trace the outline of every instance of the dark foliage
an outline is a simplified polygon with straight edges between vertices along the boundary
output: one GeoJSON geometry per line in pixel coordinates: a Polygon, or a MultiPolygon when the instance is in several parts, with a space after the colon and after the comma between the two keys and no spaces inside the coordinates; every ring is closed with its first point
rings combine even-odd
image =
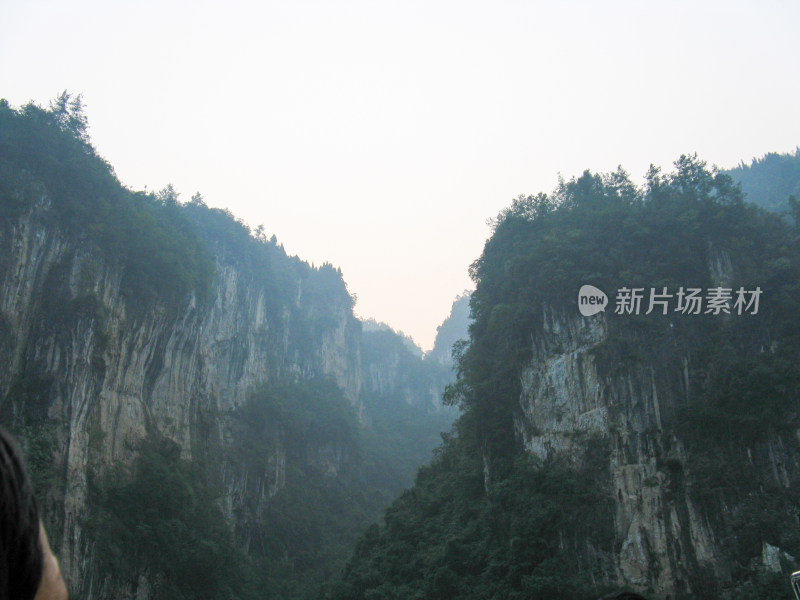
{"type": "Polygon", "coordinates": [[[787,213],[791,210],[789,198],[794,197],[800,200],[800,147],[793,153],[769,153],[759,159],[753,159],[749,166],[743,163],[727,172],[734,180],[740,184],[746,200],[771,211],[787,213]]]}
{"type": "Polygon", "coordinates": [[[468,328],[470,323],[469,310],[470,292],[466,291],[453,302],[450,313],[443,323],[437,329],[437,333],[433,349],[425,357],[449,366],[453,364],[452,352],[453,344],[468,337],[468,328]]]}
{"type": "Polygon", "coordinates": [[[238,479],[250,482],[238,520],[237,537],[244,542],[252,559],[259,565],[261,592],[269,597],[298,598],[315,596],[323,582],[341,568],[359,533],[375,520],[398,490],[397,458],[377,445],[375,438],[359,426],[353,410],[336,384],[329,380],[274,381],[255,390],[249,402],[234,414],[234,442],[227,454],[238,479]],[[282,479],[264,480],[265,475],[283,470],[282,479]],[[264,501],[263,489],[271,489],[269,500],[264,501]],[[276,453],[283,458],[282,466],[276,463],[276,453]]]}
{"type": "MultiPolygon", "coordinates": [[[[64,93],[47,110],[32,104],[16,109],[0,101],[0,233],[25,225],[67,242],[68,252],[44,275],[43,292],[31,308],[33,328],[2,403],[1,419],[14,424],[29,456],[34,483],[58,520],[63,512],[63,464],[54,464],[63,446],[61,423],[52,419],[54,403],[70,394],[69,383],[38,351],[41,340],[51,341],[57,348],[68,347],[77,333],[90,324],[94,337],[90,361],[93,389],[88,390],[90,490],[85,528],[93,549],[93,570],[89,578],[101,591],[150,584],[155,598],[239,598],[262,597],[301,598],[315,595],[322,581],[341,568],[357,536],[408,482],[415,467],[428,458],[432,441],[420,445],[415,432],[438,436],[414,419],[422,415],[393,410],[389,402],[374,414],[388,432],[399,434],[386,446],[380,435],[357,424],[353,409],[334,382],[318,379],[322,339],[343,324],[347,344],[358,344],[359,324],[352,314],[353,302],[338,268],[326,263],[317,268],[287,254],[274,236],[268,240],[261,227],[253,231],[227,211],[207,207],[199,193],[183,205],[171,185],[156,194],[127,191],[89,142],[80,101],[64,93]],[[121,329],[156,314],[173,319],[207,309],[214,298],[213,280],[229,267],[242,279],[235,302],[264,301],[265,323],[233,332],[230,352],[240,352],[246,336],[254,336],[271,355],[266,363],[269,382],[253,392],[249,402],[232,414],[198,414],[196,419],[210,430],[228,424],[238,435],[229,446],[199,434],[191,442],[192,460],[182,458],[178,447],[153,430],[141,446],[125,450],[137,457],[132,465],[108,464],[95,404],[106,373],[108,313],[96,287],[103,285],[101,268],[121,274],[125,321],[117,324],[121,329]],[[231,474],[242,468],[244,481],[263,481],[266,465],[278,455],[285,457],[281,478],[264,498],[262,489],[253,489],[232,515],[231,474]],[[401,413],[405,426],[392,428],[390,421],[401,413]],[[284,378],[286,373],[303,373],[297,380],[284,378]]],[[[0,234],[0,268],[8,264],[12,249],[4,246],[13,236],[0,234]]],[[[10,325],[0,318],[0,346],[11,344],[10,325]]],[[[385,399],[373,397],[377,409],[385,399]]],[[[154,358],[155,371],[164,365],[154,358]]],[[[410,378],[431,374],[418,371],[410,378]]]]}
{"type": "Polygon", "coordinates": [[[167,300],[180,301],[192,290],[202,295],[208,291],[213,273],[213,260],[202,239],[177,202],[177,196],[168,193],[157,195],[129,191],[121,186],[108,163],[99,157],[89,142],[79,97],[73,99],[65,92],[46,110],[31,103],[18,110],[12,109],[5,100],[0,102],[0,223],[7,227],[36,205],[40,205],[39,217],[61,228],[71,236],[78,247],[100,253],[108,261],[123,267],[123,290],[130,298],[150,302],[157,296],[167,300]]]}
{"type": "Polygon", "coordinates": [[[412,483],[416,469],[430,460],[432,450],[441,442],[440,432],[449,431],[456,416],[456,410],[439,404],[438,390],[442,390],[452,377],[451,369],[427,356],[423,359],[409,349],[405,339],[389,329],[363,332],[361,339],[361,370],[367,380],[375,373],[380,380],[378,388],[366,390],[367,383],[362,386],[361,399],[371,422],[365,434],[369,436],[373,447],[393,479],[402,485],[395,487],[396,494],[412,483]]]}
{"type": "Polygon", "coordinates": [[[362,538],[341,580],[331,586],[326,597],[339,599],[384,598],[579,598],[594,590],[592,571],[600,566],[582,559],[576,549],[586,544],[594,544],[600,549],[610,550],[612,525],[607,502],[600,494],[602,481],[607,473],[575,468],[561,462],[542,464],[522,455],[511,464],[508,477],[485,491],[482,462],[457,439],[447,438],[432,465],[420,469],[414,488],[404,493],[386,513],[384,527],[373,526],[362,538]],[[586,518],[574,520],[576,510],[584,513],[586,518]]]}
{"type": "Polygon", "coordinates": [[[730,287],[763,290],[758,315],[648,315],[615,315],[613,303],[606,312],[609,336],[595,352],[599,368],[611,375],[619,365],[660,365],[675,369],[679,354],[690,357],[694,387],[665,412],[665,440],[677,435],[687,445],[688,465],[668,458],[661,465],[671,484],[665,493],[688,493],[723,535],[724,559],[734,572],[730,581],[697,567],[690,586],[698,595],[717,596],[722,581],[732,597],[767,597],[778,581],[755,569],[764,541],[798,554],[796,481],[787,487],[757,465],[769,464],[770,444],[778,440],[796,450],[800,353],[797,322],[800,273],[799,232],[774,215],[744,203],[741,191],[728,176],[711,170],[694,157],[681,157],[673,174],[651,169],[645,189],[637,189],[622,171],[604,176],[589,173],[560,185],[554,194],[519,198],[496,218],[493,235],[470,271],[478,287],[471,297],[470,344],[457,346],[459,378],[444,396],[465,411],[432,466],[420,470],[416,484],[387,511],[385,527],[374,527],[362,539],[341,580],[329,589],[328,598],[589,598],[603,595],[604,561],[614,550],[611,491],[607,489],[608,441],[601,438],[585,443],[592,451],[568,464],[555,460],[537,464],[528,459],[513,424],[519,410],[520,375],[533,356],[535,340],[544,334],[545,319],[577,312],[577,290],[587,282],[609,292],[624,286],[676,290],[681,286],[714,287],[710,264],[731,262],[730,287]]]}
{"type": "Polygon", "coordinates": [[[144,575],[156,599],[209,598],[256,598],[257,571],[251,559],[237,547],[218,505],[219,487],[199,465],[181,459],[179,446],[170,440],[154,437],[141,444],[138,458],[130,469],[118,469],[104,478],[90,481],[90,500],[93,513],[88,525],[96,544],[98,580],[113,574],[117,580],[128,581],[134,590],[140,584],[139,576],[144,575]]]}

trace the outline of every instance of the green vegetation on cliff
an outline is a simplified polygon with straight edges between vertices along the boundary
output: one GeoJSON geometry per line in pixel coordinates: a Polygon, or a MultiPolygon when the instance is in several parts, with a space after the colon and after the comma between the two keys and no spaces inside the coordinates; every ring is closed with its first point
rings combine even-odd
{"type": "MultiPolygon", "coordinates": [[[[580,470],[561,461],[542,463],[521,453],[509,466],[507,476],[486,488],[482,458],[461,439],[448,438],[431,465],[420,469],[414,488],[405,492],[386,513],[384,526],[373,525],[361,539],[341,579],[329,587],[327,598],[425,599],[478,598],[540,599],[592,597],[599,589],[591,583],[594,575],[601,576],[604,564],[585,560],[578,548],[595,547],[599,551],[610,551],[613,523],[601,483],[606,475],[603,465],[588,459],[580,470]]],[[[459,431],[466,429],[462,420],[459,431]]]]}
{"type": "Polygon", "coordinates": [[[0,99],[0,227],[11,227],[21,216],[31,213],[45,226],[51,226],[65,233],[80,251],[94,254],[107,263],[122,267],[122,290],[130,299],[129,309],[148,307],[156,300],[164,304],[182,304],[191,292],[204,301],[212,283],[216,260],[230,260],[252,276],[254,284],[267,284],[274,295],[268,298],[274,308],[294,302],[301,281],[305,283],[304,292],[316,300],[316,319],[327,319],[325,310],[331,297],[353,305],[339,270],[327,264],[317,270],[296,257],[288,257],[274,237],[268,240],[260,229],[255,236],[248,227],[226,210],[209,208],[198,193],[184,205],[170,184],[158,193],[133,192],[121,185],[109,164],[98,155],[88,139],[86,122],[79,97],[72,97],[65,92],[46,110],[32,103],[16,110],[0,99]]]}
{"type": "MultiPolygon", "coordinates": [[[[168,598],[309,598],[321,593],[331,599],[432,598],[590,598],[611,589],[623,540],[617,531],[613,460],[624,460],[620,432],[569,431],[575,451],[532,454],[526,444],[537,434],[520,404],[524,374],[548,335],[577,315],[577,290],[588,282],[608,292],[624,287],[761,289],[757,315],[617,315],[612,304],[601,318],[608,333],[592,352],[601,385],[611,385],[636,369],[650,372],[661,399],[660,423],[624,442],[648,448],[658,473],[642,486],[660,489],[671,509],[658,517],[688,523],[689,499],[715,536],[714,570],[696,556],[686,526],[672,560],[676,597],[774,598],[784,577],[761,568],[765,547],[800,557],[800,449],[797,437],[800,381],[800,262],[799,205],[789,199],[791,185],[768,193],[795,217],[788,220],[742,202],[765,187],[755,175],[796,159],[769,155],[741,173],[742,186],[693,157],[681,157],[673,174],[651,170],[641,190],[623,172],[564,181],[552,195],[520,197],[498,216],[491,239],[472,267],[470,343],[454,345],[459,377],[444,396],[464,412],[417,480],[362,537],[341,577],[334,578],[358,536],[403,487],[450,417],[435,400],[447,370],[434,360],[417,357],[400,336],[390,331],[360,332],[341,272],[329,264],[315,269],[222,210],[209,208],[198,194],[183,205],[170,187],[155,195],[126,190],[88,142],[80,102],[64,94],[49,108],[0,106],[0,267],[6,275],[15,258],[11,232],[28,226],[70,248],[50,269],[32,300],[24,335],[17,335],[13,314],[0,315],[0,352],[14,360],[1,383],[0,418],[21,436],[57,547],[72,548],[75,540],[62,538],[66,490],[81,486],[64,447],[79,454],[86,438],[88,504],[68,517],[86,519],[72,559],[86,561],[82,593],[168,598]],[[184,448],[164,437],[174,432],[148,402],[158,374],[163,372],[166,341],[181,314],[189,321],[215,302],[215,281],[225,273],[246,280],[235,289],[243,305],[263,300],[267,323],[253,329],[250,322],[214,341],[214,350],[232,359],[225,386],[243,376],[248,335],[263,342],[257,382],[241,402],[215,403],[214,393],[183,399],[194,408],[184,448]],[[146,415],[126,431],[146,428],[149,436],[135,443],[121,436],[110,449],[97,409],[110,363],[127,349],[108,350],[112,334],[161,313],[166,334],[147,354],[142,397],[119,406],[146,415]],[[360,363],[360,397],[347,399],[337,385],[321,376],[324,332],[352,341],[360,363]],[[101,268],[119,275],[125,317],[112,326],[99,281],[101,268]],[[87,344],[75,367],[89,372],[79,393],[65,366],[77,338],[87,344]],[[88,432],[67,429],[87,422],[88,432]]],[[[643,568],[648,582],[660,575],[653,560],[643,568]]]]}
{"type": "Polygon", "coordinates": [[[471,293],[466,291],[456,298],[452,305],[450,314],[437,329],[434,347],[425,357],[449,366],[453,365],[452,349],[455,344],[460,341],[468,338],[468,330],[470,322],[470,311],[469,304],[471,293]]]}
{"type": "Polygon", "coordinates": [[[361,392],[361,398],[370,422],[369,430],[377,447],[383,448],[386,455],[394,457],[392,468],[397,470],[396,477],[404,482],[404,488],[411,483],[417,468],[430,460],[432,450],[441,442],[441,432],[449,430],[457,414],[455,408],[441,405],[441,393],[453,377],[451,368],[409,349],[407,340],[389,328],[363,332],[361,343],[361,366],[364,383],[361,392]]]}
{"type": "Polygon", "coordinates": [[[94,575],[101,587],[121,582],[135,590],[145,584],[155,598],[315,598],[321,585],[342,567],[357,538],[400,491],[402,476],[398,471],[397,448],[383,449],[377,435],[360,427],[353,410],[333,380],[276,380],[253,391],[247,403],[230,415],[230,444],[224,447],[201,446],[193,460],[182,459],[179,445],[154,433],[139,445],[135,462],[129,467],[119,465],[91,477],[88,528],[95,542],[96,568],[94,575]]]}
{"type": "Polygon", "coordinates": [[[0,316],[0,420],[21,437],[53,545],[63,558],[73,597],[206,598],[315,598],[322,583],[341,569],[357,537],[410,481],[451,421],[435,410],[447,370],[410,353],[393,331],[363,337],[341,270],[327,263],[317,268],[287,254],[274,236],[269,240],[261,227],[253,231],[227,211],[208,207],[199,193],[183,204],[171,185],[155,195],[125,189],[89,142],[79,100],[64,93],[47,110],[31,104],[16,110],[0,100],[0,277],[4,282],[0,316]],[[374,378],[387,387],[362,385],[360,353],[374,378]],[[391,348],[392,358],[375,355],[391,348]]]}
{"type": "Polygon", "coordinates": [[[789,199],[793,197],[800,200],[800,147],[793,153],[769,153],[760,158],[752,160],[750,166],[742,163],[738,166],[725,172],[741,185],[746,200],[771,211],[782,212],[789,212],[791,208],[789,199]]]}
{"type": "Polygon", "coordinates": [[[376,518],[396,492],[395,483],[370,462],[375,450],[364,438],[351,407],[331,380],[307,381],[276,381],[254,390],[247,403],[231,415],[230,428],[231,443],[225,447],[203,446],[192,461],[181,458],[179,445],[154,433],[137,448],[138,457],[130,468],[117,467],[92,480],[89,526],[96,543],[97,569],[95,576],[102,582],[108,578],[129,583],[135,590],[141,574],[156,598],[210,598],[313,597],[324,580],[338,570],[360,531],[376,518]]]}
{"type": "Polygon", "coordinates": [[[123,271],[123,290],[131,297],[150,300],[154,296],[179,300],[190,291],[207,292],[213,272],[213,259],[195,227],[169,191],[158,195],[130,191],[120,185],[110,165],[97,155],[87,136],[85,118],[81,110],[80,97],[72,98],[65,92],[47,110],[30,103],[17,111],[0,99],[0,224],[8,226],[40,202],[52,207],[43,217],[65,231],[80,248],[102,254],[108,262],[121,264],[123,271]]]}
{"type": "Polygon", "coordinates": [[[251,560],[237,545],[218,505],[219,488],[197,464],[181,459],[179,446],[170,440],[153,436],[139,446],[137,459],[129,469],[118,468],[98,481],[95,477],[90,483],[90,519],[87,524],[94,543],[96,584],[101,597],[106,597],[121,585],[129,587],[135,596],[142,593],[158,600],[204,597],[216,599],[255,598],[256,571],[251,560]]]}
{"type": "Polygon", "coordinates": [[[614,313],[614,298],[603,316],[609,333],[594,351],[601,383],[636,368],[652,369],[654,385],[660,386],[662,428],[649,434],[664,449],[681,443],[687,460],[654,454],[667,503],[677,507],[676,520],[686,519],[683,497],[691,498],[720,539],[715,572],[697,562],[690,539],[679,541],[688,554],[678,559],[688,575],[673,582],[676,597],[767,597],[784,578],[759,568],[765,543],[800,557],[797,490],[800,483],[798,463],[774,465],[775,444],[794,458],[800,456],[797,437],[800,340],[796,316],[800,310],[800,234],[776,216],[744,203],[741,191],[727,175],[708,170],[699,159],[683,156],[669,175],[651,168],[645,189],[636,188],[622,170],[604,176],[588,173],[561,184],[554,194],[520,197],[497,217],[492,237],[470,271],[477,286],[471,300],[470,342],[458,350],[459,379],[444,395],[449,402],[461,404],[464,413],[431,465],[420,470],[416,483],[387,512],[385,525],[373,527],[362,539],[342,578],[328,589],[328,599],[405,598],[581,599],[600,596],[617,578],[614,566],[622,541],[615,532],[614,490],[610,488],[609,470],[613,431],[603,435],[574,432],[585,455],[550,453],[543,460],[533,459],[524,446],[525,417],[521,411],[522,376],[539,344],[546,343],[548,322],[578,318],[577,292],[587,282],[609,293],[626,286],[661,289],[729,287],[763,291],[758,315],[647,314],[647,295],[639,315],[614,313]],[[671,376],[685,371],[689,389],[671,376]]]}

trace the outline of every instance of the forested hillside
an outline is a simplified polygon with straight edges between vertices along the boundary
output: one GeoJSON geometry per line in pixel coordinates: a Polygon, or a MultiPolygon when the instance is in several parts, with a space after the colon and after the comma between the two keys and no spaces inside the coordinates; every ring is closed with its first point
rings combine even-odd
{"type": "Polygon", "coordinates": [[[127,190],[90,144],[80,102],[64,94],[49,108],[0,104],[0,421],[21,439],[48,529],[74,598],[364,598],[587,599],[625,588],[658,599],[788,597],[787,573],[800,566],[800,237],[794,155],[769,155],[729,173],[711,171],[696,157],[681,157],[670,174],[651,169],[641,189],[622,171],[565,180],[554,193],[520,197],[498,215],[482,255],[470,268],[476,291],[457,300],[428,357],[390,327],[361,327],[341,272],[330,264],[313,267],[223,210],[208,207],[199,193],[184,204],[170,186],[156,194],[127,190]],[[469,322],[469,340],[455,346],[455,382],[445,356],[469,322]],[[578,291],[591,284],[592,316],[578,291]]]}
{"type": "Polygon", "coordinates": [[[746,200],[769,210],[779,212],[786,212],[790,211],[789,198],[794,197],[800,200],[800,147],[792,154],[769,153],[762,157],[752,160],[750,165],[742,164],[725,172],[741,185],[746,200]]]}
{"type": "Polygon", "coordinates": [[[457,415],[457,409],[442,404],[441,396],[445,386],[455,379],[450,367],[428,359],[410,350],[405,340],[390,329],[363,332],[361,352],[364,385],[361,398],[370,419],[370,430],[374,432],[380,445],[395,458],[397,465],[403,468],[402,477],[410,486],[417,468],[430,460],[433,449],[441,443],[441,433],[449,431],[457,415]]]}
{"type": "Polygon", "coordinates": [[[428,353],[427,358],[448,366],[454,366],[452,354],[454,344],[467,339],[470,320],[470,313],[469,304],[471,293],[466,291],[456,298],[451,308],[451,312],[438,328],[433,349],[428,353]]]}
{"type": "Polygon", "coordinates": [[[789,598],[788,575],[800,562],[800,443],[797,435],[800,411],[800,230],[774,215],[746,203],[730,176],[711,172],[700,159],[683,156],[670,174],[652,168],[642,189],[634,185],[623,171],[602,175],[588,173],[560,185],[554,193],[519,198],[496,218],[494,232],[470,272],[477,287],[471,298],[470,344],[459,351],[457,381],[444,396],[464,412],[431,464],[420,469],[414,486],[393,503],[382,523],[364,534],[342,577],[326,591],[328,599],[583,599],[596,598],[615,589],[636,590],[652,598],[789,598]],[[578,291],[588,283],[609,294],[605,310],[588,317],[579,313],[578,291]],[[687,304],[688,293],[702,302],[687,304]],[[629,300],[641,294],[641,305],[629,300]]]}
{"type": "MultiPolygon", "coordinates": [[[[411,480],[449,423],[438,401],[449,371],[410,355],[391,365],[370,354],[383,349],[363,335],[341,272],[329,264],[315,267],[287,254],[275,238],[250,229],[226,211],[209,208],[199,194],[184,204],[170,186],[156,194],[127,190],[89,142],[80,102],[65,93],[46,109],[30,104],[16,110],[0,100],[0,422],[21,438],[54,549],[59,556],[73,598],[315,598],[322,582],[339,570],[359,534],[411,480]]],[[[403,349],[402,339],[388,331],[380,344],[403,349]]]]}

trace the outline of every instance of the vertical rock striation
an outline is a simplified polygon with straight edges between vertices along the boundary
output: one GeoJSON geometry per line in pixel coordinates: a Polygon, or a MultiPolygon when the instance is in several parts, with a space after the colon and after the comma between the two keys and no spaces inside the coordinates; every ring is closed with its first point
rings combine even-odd
{"type": "MultiPolygon", "coordinates": [[[[619,354],[619,348],[610,342],[609,321],[603,313],[589,318],[546,309],[540,334],[533,335],[533,356],[521,377],[522,391],[514,428],[529,452],[543,459],[561,456],[577,462],[594,449],[588,440],[599,440],[608,454],[605,490],[614,503],[614,571],[609,580],[643,590],[657,590],[668,597],[691,597],[697,594],[702,573],[712,573],[711,578],[725,585],[731,578],[730,547],[726,551],[720,539],[725,534],[707,506],[698,504],[698,490],[692,486],[693,462],[676,414],[699,385],[691,380],[691,356],[696,349],[686,340],[672,339],[669,348],[634,359],[619,354]]],[[[772,485],[789,490],[800,474],[796,453],[785,446],[779,434],[750,448],[729,448],[734,463],[745,453],[756,468],[772,485]]],[[[713,280],[729,277],[730,259],[722,253],[709,264],[713,280]]],[[[776,556],[783,556],[781,549],[764,552],[763,567],[778,572],[776,556]]],[[[768,504],[769,494],[763,488],[746,492],[768,504]]],[[[727,496],[720,502],[735,513],[738,498],[727,496]]]]}
{"type": "MultiPolygon", "coordinates": [[[[157,297],[137,301],[122,289],[123,270],[98,252],[75,243],[48,220],[50,201],[44,195],[32,210],[1,231],[0,244],[0,395],[4,420],[13,427],[28,427],[45,432],[55,441],[51,448],[58,479],[50,489],[44,508],[53,529],[51,536],[74,591],[91,589],[86,578],[93,548],[84,531],[89,472],[134,457],[137,442],[153,431],[179,442],[185,458],[226,440],[225,414],[241,405],[254,385],[283,375],[332,376],[359,413],[364,414],[359,399],[361,381],[359,347],[360,325],[353,315],[349,296],[327,297],[324,317],[308,327],[303,323],[319,316],[319,308],[304,299],[302,278],[297,281],[296,302],[283,304],[278,311],[268,299],[270,282],[260,283],[223,248],[217,248],[216,271],[207,299],[194,293],[176,302],[157,297]]],[[[277,443],[261,488],[266,499],[284,485],[285,450],[277,443]]],[[[228,506],[232,511],[242,490],[249,489],[246,481],[228,481],[228,506]]],[[[335,457],[337,448],[324,450],[335,457]]]]}

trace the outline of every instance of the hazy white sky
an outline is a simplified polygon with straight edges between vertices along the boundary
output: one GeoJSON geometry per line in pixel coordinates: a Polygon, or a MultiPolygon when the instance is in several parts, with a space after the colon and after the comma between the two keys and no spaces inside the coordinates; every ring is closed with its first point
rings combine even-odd
{"type": "Polygon", "coordinates": [[[428,349],[455,296],[471,285],[466,268],[480,254],[489,231],[485,222],[518,195],[553,190],[559,173],[568,178],[588,169],[608,172],[620,164],[640,182],[650,162],[667,167],[682,153],[696,152],[710,163],[726,168],[770,151],[791,152],[800,142],[800,2],[652,2],[414,1],[218,1],[0,0],[0,95],[17,107],[29,100],[45,105],[64,89],[84,95],[93,143],[129,188],[157,190],[172,182],[185,200],[199,190],[211,206],[225,207],[254,227],[262,223],[293,254],[314,263],[330,262],[342,269],[360,315],[389,323],[428,349]]]}

